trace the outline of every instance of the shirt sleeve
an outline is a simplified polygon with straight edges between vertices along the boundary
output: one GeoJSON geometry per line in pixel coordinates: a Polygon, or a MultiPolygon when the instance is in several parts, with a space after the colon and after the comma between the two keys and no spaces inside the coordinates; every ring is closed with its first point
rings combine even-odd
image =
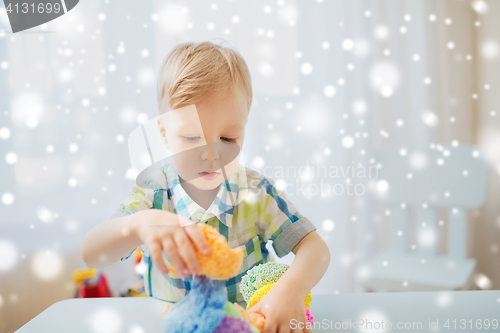
{"type": "Polygon", "coordinates": [[[259,185],[261,193],[261,198],[259,208],[259,227],[264,236],[264,241],[272,240],[272,245],[278,257],[282,257],[289,253],[307,234],[316,229],[313,223],[306,217],[302,215],[290,201],[286,198],[285,193],[274,186],[274,181],[264,178],[259,185]]]}
{"type": "Polygon", "coordinates": [[[140,187],[141,186],[134,185],[128,193],[129,194],[128,198],[121,202],[118,210],[122,210],[131,214],[143,210],[150,209],[153,205],[154,198],[155,192],[154,190],[140,187]]]}
{"type": "MultiPolygon", "coordinates": [[[[151,209],[154,196],[154,190],[147,189],[134,185],[128,194],[129,194],[128,198],[121,202],[119,206],[108,219],[125,216],[132,214],[139,211],[147,209],[151,209]]],[[[120,259],[122,261],[128,259],[136,249],[135,249],[120,259]]]]}

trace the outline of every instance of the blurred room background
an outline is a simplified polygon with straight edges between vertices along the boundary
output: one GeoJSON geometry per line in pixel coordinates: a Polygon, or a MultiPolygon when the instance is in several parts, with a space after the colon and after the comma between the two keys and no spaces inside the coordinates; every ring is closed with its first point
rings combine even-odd
{"type": "MultiPolygon", "coordinates": [[[[222,38],[241,53],[250,68],[254,92],[243,152],[243,164],[279,182],[299,211],[313,222],[331,250],[331,265],[313,292],[329,294],[363,292],[356,268],[388,246],[391,213],[378,194],[387,187],[377,176],[350,172],[376,165],[375,152],[389,146],[407,147],[420,146],[436,148],[478,145],[489,163],[490,171],[486,203],[468,214],[467,254],[478,262],[473,276],[475,289],[500,289],[500,200],[500,47],[500,1],[434,0],[254,1],[81,1],[74,9],[58,19],[20,33],[12,34],[4,7],[0,13],[0,332],[12,332],[55,302],[76,296],[73,271],[87,267],[80,257],[80,242],[88,230],[108,217],[126,197],[135,180],[128,152],[127,137],[138,125],[158,115],[156,99],[156,75],[162,59],[177,43],[222,38]],[[315,173],[319,166],[340,170],[336,177],[315,173]],[[335,193],[322,190],[322,183],[337,188],[335,193]]],[[[120,296],[138,277],[132,257],[100,270],[107,277],[112,296],[120,296]]],[[[437,247],[440,254],[446,254],[446,240],[437,247]]],[[[292,255],[277,260],[291,264],[292,255]]]]}

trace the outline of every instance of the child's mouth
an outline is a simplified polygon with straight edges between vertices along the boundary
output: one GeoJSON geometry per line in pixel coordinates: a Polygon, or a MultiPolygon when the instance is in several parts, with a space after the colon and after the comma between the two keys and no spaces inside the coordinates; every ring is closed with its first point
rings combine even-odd
{"type": "Polygon", "coordinates": [[[218,175],[218,173],[216,172],[200,172],[201,177],[206,180],[211,180],[215,179],[218,175]]]}

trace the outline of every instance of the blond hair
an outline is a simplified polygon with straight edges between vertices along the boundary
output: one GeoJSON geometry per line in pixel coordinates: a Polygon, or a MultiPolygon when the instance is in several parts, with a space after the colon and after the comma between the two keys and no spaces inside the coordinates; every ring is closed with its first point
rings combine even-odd
{"type": "Polygon", "coordinates": [[[164,59],[160,67],[157,85],[157,100],[160,114],[200,102],[234,87],[240,87],[247,98],[249,110],[252,102],[252,90],[250,72],[244,59],[236,50],[216,44],[210,41],[202,42],[189,42],[178,44],[164,59]]]}

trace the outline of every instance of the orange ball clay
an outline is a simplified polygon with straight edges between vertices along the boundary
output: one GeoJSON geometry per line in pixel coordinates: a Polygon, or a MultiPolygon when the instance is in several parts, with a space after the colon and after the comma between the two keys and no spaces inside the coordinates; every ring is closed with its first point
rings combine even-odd
{"type": "MultiPolygon", "coordinates": [[[[241,248],[231,249],[228,245],[225,237],[219,234],[212,226],[205,224],[198,224],[207,240],[211,251],[209,255],[202,255],[196,247],[195,245],[194,249],[202,270],[198,275],[204,275],[210,278],[215,279],[227,280],[237,275],[243,260],[243,252],[241,248]]],[[[180,276],[174,267],[169,267],[169,271],[173,276],[180,276]]]]}
{"type": "Polygon", "coordinates": [[[239,311],[243,318],[247,320],[252,326],[254,326],[262,332],[264,330],[265,322],[265,317],[259,313],[253,312],[255,313],[249,313],[241,306],[237,303],[233,303],[235,308],[239,311]]]}
{"type": "Polygon", "coordinates": [[[248,320],[250,323],[252,325],[259,329],[262,333],[263,332],[265,324],[265,317],[262,315],[258,313],[255,312],[253,313],[248,314],[248,320]]]}

